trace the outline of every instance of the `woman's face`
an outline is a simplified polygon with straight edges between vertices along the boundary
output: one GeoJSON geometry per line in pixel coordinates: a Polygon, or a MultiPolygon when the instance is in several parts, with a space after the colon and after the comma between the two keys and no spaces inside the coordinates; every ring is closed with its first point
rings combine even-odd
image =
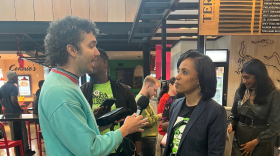
{"type": "Polygon", "coordinates": [[[196,91],[198,92],[199,90],[199,82],[198,73],[196,69],[195,68],[194,61],[191,59],[193,58],[188,58],[181,62],[181,63],[178,69],[178,73],[176,77],[175,85],[176,89],[176,92],[179,93],[191,94],[196,91]]]}
{"type": "Polygon", "coordinates": [[[254,75],[247,74],[244,70],[242,73],[242,83],[245,84],[245,85],[247,89],[254,88],[255,86],[255,84],[256,80],[254,75]]]}

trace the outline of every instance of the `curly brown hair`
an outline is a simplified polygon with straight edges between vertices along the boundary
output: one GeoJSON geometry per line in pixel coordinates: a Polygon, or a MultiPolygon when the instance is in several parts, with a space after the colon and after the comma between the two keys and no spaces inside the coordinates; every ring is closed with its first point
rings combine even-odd
{"type": "Polygon", "coordinates": [[[85,19],[77,17],[69,16],[64,17],[66,18],[61,19],[51,22],[51,23],[47,31],[47,34],[44,41],[46,60],[46,64],[49,66],[61,66],[65,65],[68,61],[68,58],[69,54],[66,47],[69,44],[73,45],[75,49],[79,52],[80,50],[80,43],[83,41],[82,34],[86,32],[88,35],[91,31],[95,37],[96,36],[98,35],[99,31],[96,27],[95,23],[88,19],[85,19]]]}

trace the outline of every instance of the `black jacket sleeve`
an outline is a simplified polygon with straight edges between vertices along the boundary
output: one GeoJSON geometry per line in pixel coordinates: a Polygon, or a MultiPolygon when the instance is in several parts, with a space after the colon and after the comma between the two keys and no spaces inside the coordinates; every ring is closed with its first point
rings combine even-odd
{"type": "Polygon", "coordinates": [[[228,118],[228,122],[232,124],[233,131],[235,131],[237,126],[237,124],[239,120],[238,111],[237,112],[238,103],[239,99],[240,101],[239,89],[237,89],[235,94],[234,99],[233,105],[230,116],[228,118]]]}
{"type": "Polygon", "coordinates": [[[279,90],[275,90],[269,95],[268,100],[269,104],[270,102],[270,106],[271,110],[270,113],[268,117],[268,128],[260,133],[257,138],[259,142],[260,143],[264,142],[268,142],[276,138],[280,131],[280,114],[279,116],[280,108],[280,92],[279,90]]]}
{"type": "Polygon", "coordinates": [[[92,109],[92,98],[93,88],[93,84],[90,84],[90,82],[86,82],[88,83],[83,84],[80,88],[82,92],[89,104],[92,109]]]}
{"type": "Polygon", "coordinates": [[[208,128],[208,156],[223,156],[224,154],[225,147],[226,143],[227,125],[227,117],[226,112],[224,107],[217,107],[211,117],[211,118],[208,128]]]}

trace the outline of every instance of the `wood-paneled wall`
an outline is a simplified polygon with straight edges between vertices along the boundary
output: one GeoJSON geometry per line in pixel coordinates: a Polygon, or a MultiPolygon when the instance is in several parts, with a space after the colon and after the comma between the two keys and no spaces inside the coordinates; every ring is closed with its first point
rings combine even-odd
{"type": "Polygon", "coordinates": [[[268,71],[270,77],[273,81],[276,87],[280,88],[280,36],[232,36],[231,41],[230,57],[229,66],[228,92],[227,99],[227,106],[232,106],[233,102],[234,95],[236,90],[240,84],[241,80],[241,75],[240,71],[244,63],[253,58],[259,59],[265,64],[268,71]]]}
{"type": "Polygon", "coordinates": [[[77,16],[85,18],[89,18],[96,22],[133,22],[140,2],[142,0],[0,0],[0,21],[52,21],[57,19],[62,18],[68,15],[77,16]]]}

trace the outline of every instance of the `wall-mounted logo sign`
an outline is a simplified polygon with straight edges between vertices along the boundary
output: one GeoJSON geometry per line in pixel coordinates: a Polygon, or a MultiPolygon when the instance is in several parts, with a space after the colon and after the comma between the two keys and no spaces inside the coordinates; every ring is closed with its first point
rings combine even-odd
{"type": "Polygon", "coordinates": [[[9,68],[9,70],[14,71],[36,71],[36,67],[33,67],[27,66],[23,68],[18,67],[17,68],[15,64],[12,64],[9,68]]]}
{"type": "Polygon", "coordinates": [[[206,20],[213,20],[214,15],[215,16],[214,12],[214,8],[215,0],[203,0],[201,3],[203,7],[202,6],[203,10],[202,13],[203,13],[202,18],[202,20],[204,24],[206,20]]]}

